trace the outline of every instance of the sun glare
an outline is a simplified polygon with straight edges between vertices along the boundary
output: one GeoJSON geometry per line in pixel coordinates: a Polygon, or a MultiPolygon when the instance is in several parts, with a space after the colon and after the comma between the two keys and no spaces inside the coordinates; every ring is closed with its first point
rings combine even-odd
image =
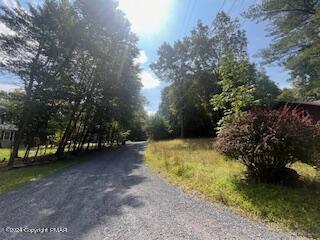
{"type": "Polygon", "coordinates": [[[171,5],[173,0],[119,0],[119,7],[127,16],[132,25],[132,29],[135,33],[139,34],[150,33],[154,33],[158,32],[162,29],[166,22],[168,18],[171,5]]]}

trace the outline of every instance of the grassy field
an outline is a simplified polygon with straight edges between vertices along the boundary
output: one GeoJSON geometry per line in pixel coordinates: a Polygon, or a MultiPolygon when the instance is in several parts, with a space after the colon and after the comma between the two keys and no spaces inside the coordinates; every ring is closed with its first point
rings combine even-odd
{"type": "Polygon", "coordinates": [[[33,181],[40,178],[51,174],[57,171],[62,169],[83,162],[88,158],[86,156],[82,156],[68,159],[62,159],[55,162],[44,165],[25,167],[26,168],[13,169],[6,171],[0,171],[0,192],[8,191],[28,182],[33,181]]]}
{"type": "Polygon", "coordinates": [[[148,165],[166,177],[170,181],[181,186],[185,189],[194,191],[199,193],[210,201],[222,203],[230,207],[237,212],[255,219],[270,222],[274,227],[287,228],[293,230],[301,234],[311,237],[320,238],[320,186],[319,173],[313,167],[301,163],[297,163],[292,166],[301,176],[301,183],[295,188],[276,185],[269,185],[253,183],[247,183],[244,179],[244,167],[238,162],[230,160],[220,154],[212,148],[212,141],[205,139],[199,139],[195,140],[175,140],[154,142],[150,142],[145,153],[145,159],[148,165]]]}
{"type": "MultiPolygon", "coordinates": [[[[46,154],[46,155],[53,154],[54,154],[57,148],[55,147],[51,148],[47,148],[46,152],[45,149],[45,147],[42,147],[39,149],[38,156],[42,156],[46,154]]],[[[9,148],[0,148],[0,161],[4,159],[8,160],[10,156],[10,153],[11,149],[9,148]]],[[[23,157],[25,153],[25,149],[23,148],[21,148],[18,155],[19,157],[23,157]]],[[[31,150],[30,151],[29,157],[34,157],[36,152],[36,148],[35,148],[31,150]]]]}

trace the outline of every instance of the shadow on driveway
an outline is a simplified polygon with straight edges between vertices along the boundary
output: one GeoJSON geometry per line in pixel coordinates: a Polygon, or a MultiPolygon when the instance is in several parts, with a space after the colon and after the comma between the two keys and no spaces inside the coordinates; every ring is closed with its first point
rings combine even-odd
{"type": "Polygon", "coordinates": [[[52,175],[21,187],[16,190],[0,195],[0,239],[55,239],[84,239],[90,231],[90,239],[101,239],[107,229],[110,218],[121,215],[126,210],[132,208],[138,208],[144,206],[143,200],[131,190],[132,187],[146,181],[146,178],[140,175],[135,171],[142,166],[143,158],[142,153],[145,147],[145,143],[137,143],[122,147],[113,151],[105,152],[96,155],[90,160],[67,170],[52,175]],[[26,227],[30,229],[48,228],[49,233],[39,233],[38,234],[9,232],[19,227],[26,227]],[[49,228],[67,228],[67,232],[60,233],[50,232],[65,229],[51,229],[49,228]]]}

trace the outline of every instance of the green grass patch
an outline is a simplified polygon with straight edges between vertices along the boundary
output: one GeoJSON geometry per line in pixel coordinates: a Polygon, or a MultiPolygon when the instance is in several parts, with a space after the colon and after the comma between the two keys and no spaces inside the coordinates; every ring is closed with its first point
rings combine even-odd
{"type": "Polygon", "coordinates": [[[243,165],[237,161],[233,161],[220,154],[212,148],[212,140],[205,139],[185,140],[176,140],[153,142],[149,143],[145,153],[145,160],[152,168],[166,176],[170,181],[187,189],[195,191],[213,202],[220,202],[230,207],[236,211],[257,220],[262,220],[267,222],[271,222],[274,226],[291,229],[303,235],[311,237],[320,238],[320,187],[319,172],[314,168],[306,164],[301,163],[297,163],[292,166],[301,176],[301,183],[295,187],[287,187],[279,185],[270,185],[245,182],[245,169],[243,165]]]}
{"type": "MultiPolygon", "coordinates": [[[[51,155],[56,153],[57,148],[56,146],[50,147],[45,148],[45,146],[40,146],[37,156],[39,157],[42,156],[51,155]]],[[[9,148],[0,148],[0,162],[5,158],[7,162],[9,160],[11,152],[11,149],[9,148]]],[[[29,154],[29,158],[31,158],[35,156],[37,149],[37,147],[33,147],[35,148],[31,148],[29,154]]],[[[22,147],[23,148],[20,148],[18,153],[18,157],[24,157],[26,149],[22,147]]],[[[92,143],[91,144],[89,149],[94,149],[97,145],[98,144],[92,143]]],[[[69,146],[65,147],[65,152],[68,152],[68,147],[69,146]]],[[[84,144],[84,148],[86,148],[88,144],[84,144]]]]}
{"type": "Polygon", "coordinates": [[[88,156],[82,156],[80,157],[76,157],[68,159],[62,159],[55,162],[43,165],[24,167],[26,168],[13,169],[5,171],[4,170],[0,171],[0,192],[8,191],[17,187],[21,185],[38,179],[51,174],[57,171],[80,163],[88,159],[88,156]]]}
{"type": "MultiPolygon", "coordinates": [[[[41,146],[38,153],[38,156],[41,156],[53,154],[56,152],[57,148],[58,147],[48,148],[47,147],[46,151],[44,146],[41,146]]],[[[0,161],[4,159],[4,157],[7,161],[10,157],[11,149],[9,148],[0,148],[0,161]]],[[[23,157],[25,153],[25,149],[24,148],[20,148],[18,154],[19,157],[23,157]]],[[[34,157],[36,153],[36,148],[34,148],[30,150],[29,157],[34,157]]]]}
{"type": "Polygon", "coordinates": [[[10,155],[10,149],[8,148],[0,148],[0,161],[4,159],[5,157],[5,159],[9,159],[10,155]]]}

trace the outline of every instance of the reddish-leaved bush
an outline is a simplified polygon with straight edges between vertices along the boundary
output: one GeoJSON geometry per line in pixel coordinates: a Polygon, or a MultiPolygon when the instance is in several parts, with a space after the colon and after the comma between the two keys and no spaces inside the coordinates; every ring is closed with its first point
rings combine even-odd
{"type": "Polygon", "coordinates": [[[287,167],[294,162],[299,161],[311,164],[315,164],[316,159],[314,155],[320,152],[320,125],[312,122],[311,118],[303,111],[285,106],[279,110],[259,110],[247,112],[238,118],[234,118],[228,126],[220,132],[215,143],[215,147],[221,152],[232,158],[237,159],[243,162],[247,168],[248,177],[262,182],[271,183],[291,181],[293,177],[297,178],[297,173],[287,167]]]}

